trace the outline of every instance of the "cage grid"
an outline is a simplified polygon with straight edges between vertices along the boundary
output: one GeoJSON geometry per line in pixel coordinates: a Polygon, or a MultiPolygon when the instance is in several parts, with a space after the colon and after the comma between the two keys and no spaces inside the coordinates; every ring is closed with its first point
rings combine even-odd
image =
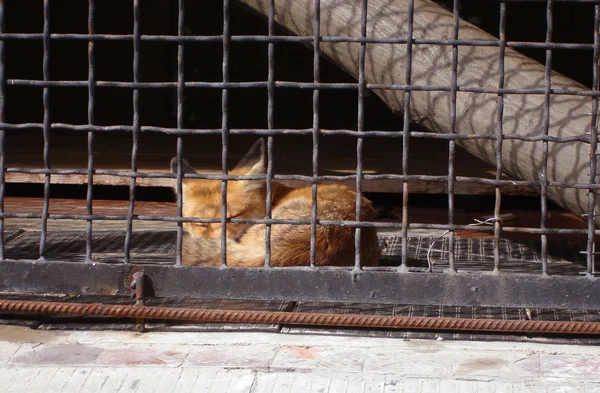
{"type": "MultiPolygon", "coordinates": [[[[134,221],[176,222],[175,266],[144,266],[158,295],[237,296],[258,299],[338,300],[452,305],[557,306],[599,308],[593,297],[600,285],[594,277],[595,250],[596,220],[597,161],[600,42],[600,4],[594,1],[594,43],[553,42],[554,4],[562,0],[546,0],[546,28],[544,42],[507,41],[507,4],[516,0],[489,2],[499,10],[498,40],[460,39],[460,0],[452,1],[452,36],[447,39],[415,38],[414,23],[415,0],[408,0],[406,36],[389,38],[369,37],[368,0],[360,1],[360,37],[321,36],[321,0],[314,0],[313,36],[278,35],[276,28],[276,0],[268,0],[267,35],[232,35],[229,0],[222,0],[223,23],[221,35],[187,35],[185,0],[176,1],[176,34],[141,34],[140,0],[133,0],[132,34],[98,34],[95,24],[96,0],[88,0],[87,33],[51,33],[50,0],[43,0],[43,33],[14,33],[5,31],[6,3],[0,2],[0,232],[6,233],[5,220],[20,218],[40,219],[39,259],[7,260],[6,239],[0,238],[0,269],[7,278],[0,280],[0,290],[96,291],[102,285],[124,291],[123,278],[136,267],[131,258],[134,221]],[[221,231],[221,269],[182,267],[183,223],[244,223],[265,225],[265,267],[246,271],[227,268],[226,231],[221,231]],[[305,267],[271,268],[271,226],[283,224],[310,225],[310,259],[305,267]],[[403,183],[401,222],[364,221],[360,215],[364,180],[391,180],[403,183]],[[409,271],[409,231],[419,229],[447,231],[448,266],[423,275],[409,271]],[[593,50],[592,90],[552,88],[552,50],[593,50]],[[85,220],[85,264],[48,261],[48,220],[85,220]],[[549,187],[588,190],[587,229],[547,227],[549,191],[549,187]],[[317,226],[348,226],[354,228],[354,261],[348,261],[348,269],[316,268],[316,238],[317,226]],[[496,95],[497,124],[492,134],[461,134],[457,132],[457,95],[464,93],[496,95]],[[566,144],[576,142],[589,144],[589,183],[548,180],[549,143],[566,144]],[[447,224],[409,222],[410,182],[420,180],[443,183],[447,186],[447,224]],[[460,85],[459,80],[459,51],[461,47],[498,47],[499,77],[496,88],[460,85]],[[448,92],[450,99],[450,129],[445,135],[413,129],[410,116],[412,92],[448,92]],[[365,228],[391,228],[401,231],[400,265],[396,267],[365,268],[360,262],[361,232],[365,228]],[[493,217],[483,226],[455,224],[455,187],[459,183],[495,186],[493,217]],[[552,97],[586,96],[593,102],[589,129],[575,136],[550,136],[552,97]],[[586,235],[586,264],[582,275],[555,276],[548,273],[548,235],[586,235]],[[368,83],[366,73],[367,46],[372,44],[403,45],[406,51],[405,84],[368,83]],[[528,186],[540,191],[541,219],[539,227],[506,226],[501,220],[503,187],[528,186]],[[544,88],[506,88],[505,57],[507,48],[544,50],[544,88]],[[230,136],[249,134],[266,138],[267,175],[240,176],[228,174],[230,136]],[[227,182],[241,179],[266,181],[266,216],[260,219],[227,218],[227,182]],[[503,119],[506,95],[543,95],[542,135],[525,135],[507,132],[503,119]],[[540,274],[506,272],[500,250],[503,233],[540,235],[540,274]],[[451,85],[413,85],[413,49],[430,45],[451,47],[451,85]],[[311,184],[311,220],[272,218],[273,181],[297,180],[311,184]],[[182,184],[184,179],[221,180],[221,218],[183,217],[182,184]],[[267,128],[230,128],[229,98],[231,89],[264,89],[267,93],[267,128]],[[507,139],[542,145],[541,172],[538,181],[503,179],[503,144],[507,139]],[[7,173],[35,174],[43,176],[43,209],[41,213],[6,212],[4,208],[7,173]],[[185,135],[221,135],[220,174],[184,174],[182,169],[185,135]],[[274,173],[274,139],[281,134],[312,137],[311,175],[274,173]],[[457,230],[475,230],[493,235],[493,271],[489,274],[457,268],[457,230]],[[318,183],[349,181],[356,185],[356,220],[317,219],[318,183]],[[365,96],[368,91],[402,91],[402,129],[391,131],[365,129],[365,96]],[[177,173],[142,172],[138,166],[140,137],[153,132],[176,136],[177,173]],[[176,216],[135,214],[137,179],[173,179],[176,192],[176,216]],[[88,80],[53,80],[50,71],[50,49],[53,41],[87,42],[88,80]],[[312,91],[312,128],[276,128],[275,113],[276,89],[304,89],[312,91]],[[325,82],[321,81],[322,44],[359,44],[357,67],[358,80],[354,83],[325,82]],[[487,141],[494,144],[496,173],[493,179],[456,175],[455,167],[457,143],[461,141],[487,141]],[[132,81],[98,80],[95,63],[97,44],[105,40],[132,43],[132,81]],[[311,83],[276,79],[275,48],[276,43],[300,43],[312,46],[313,68],[311,83]],[[320,92],[331,89],[356,91],[356,129],[321,129],[320,92]],[[42,41],[42,79],[6,78],[5,45],[6,41],[42,41]],[[50,213],[52,175],[87,175],[86,214],[50,213]],[[356,139],[356,174],[347,175],[323,175],[320,166],[320,141],[324,136],[350,136],[356,139]],[[191,89],[212,89],[221,92],[221,128],[189,128],[185,119],[185,92],[191,89]],[[448,142],[447,176],[412,174],[409,166],[410,138],[440,139],[448,142]],[[231,43],[267,43],[267,78],[263,81],[231,81],[231,43]],[[221,82],[187,80],[185,73],[186,43],[214,43],[222,45],[221,82]],[[52,131],[65,130],[87,133],[87,169],[54,169],[50,160],[52,131]],[[6,166],[6,135],[28,129],[39,129],[43,135],[43,168],[6,166]],[[94,144],[97,133],[130,132],[132,144],[130,170],[96,169],[94,144]],[[161,41],[176,46],[176,81],[144,81],[141,76],[141,44],[161,41]],[[402,140],[402,174],[364,172],[364,141],[371,138],[396,138],[402,140]],[[126,221],[122,264],[96,264],[94,260],[94,220],[126,221]],[[94,214],[94,178],[98,174],[130,179],[127,214],[94,214]],[[132,125],[99,125],[96,120],[96,93],[99,88],[132,90],[132,125]],[[87,88],[87,125],[52,122],[50,110],[52,88],[87,88]],[[42,88],[43,122],[12,123],[6,115],[7,87],[42,88]],[[175,90],[175,127],[142,124],[139,93],[146,89],[175,90]],[[441,293],[429,298],[428,288],[439,288],[441,293]],[[39,277],[52,276],[51,285],[39,277]],[[535,294],[527,293],[527,288],[535,288],[535,294]],[[226,289],[218,287],[227,279],[226,289]],[[24,271],[32,274],[22,279],[24,271]]],[[[590,1],[567,0],[576,4],[590,1]]]]}

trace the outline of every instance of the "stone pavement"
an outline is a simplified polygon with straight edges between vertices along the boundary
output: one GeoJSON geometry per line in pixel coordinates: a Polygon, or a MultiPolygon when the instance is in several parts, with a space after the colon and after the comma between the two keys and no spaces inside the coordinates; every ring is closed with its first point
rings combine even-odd
{"type": "Polygon", "coordinates": [[[105,392],[142,392],[146,393],[191,392],[313,393],[372,392],[384,393],[401,392],[600,392],[600,348],[593,346],[495,342],[472,342],[278,334],[274,333],[210,332],[193,333],[173,332],[153,332],[145,333],[102,331],[45,331],[13,326],[0,326],[0,393],[105,392]]]}

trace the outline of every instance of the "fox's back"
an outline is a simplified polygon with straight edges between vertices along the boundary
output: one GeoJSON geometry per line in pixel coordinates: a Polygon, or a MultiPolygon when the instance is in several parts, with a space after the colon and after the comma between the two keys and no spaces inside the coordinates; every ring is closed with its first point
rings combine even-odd
{"type": "MultiPolygon", "coordinates": [[[[316,265],[351,265],[354,261],[354,241],[355,231],[353,226],[325,225],[318,224],[316,232],[316,265]]],[[[317,190],[317,221],[356,221],[356,193],[344,185],[318,185],[317,190]]],[[[282,265],[306,265],[310,259],[310,225],[274,224],[272,231],[272,243],[283,253],[288,252],[282,265]]],[[[311,221],[312,213],[312,187],[304,187],[291,190],[273,201],[272,219],[311,221]]],[[[367,228],[361,229],[361,264],[366,265],[378,265],[380,254],[375,228],[367,228]]],[[[362,197],[361,215],[360,220],[369,221],[375,219],[375,212],[370,202],[362,197]]]]}

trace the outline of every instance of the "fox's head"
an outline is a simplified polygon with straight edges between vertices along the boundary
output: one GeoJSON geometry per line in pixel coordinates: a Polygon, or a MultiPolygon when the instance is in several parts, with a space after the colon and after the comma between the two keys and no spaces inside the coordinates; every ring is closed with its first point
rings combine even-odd
{"type": "MultiPolygon", "coordinates": [[[[218,180],[192,179],[184,179],[182,183],[182,190],[183,204],[182,213],[183,217],[206,218],[221,218],[222,192],[222,182],[218,180]]],[[[229,180],[227,184],[227,218],[264,218],[266,209],[265,180],[229,180]]],[[[264,140],[259,139],[237,165],[228,173],[232,175],[262,175],[266,173],[264,140]]],[[[195,236],[206,238],[219,238],[221,234],[221,223],[184,223],[183,227],[185,231],[195,236]]],[[[238,238],[252,224],[241,224],[227,223],[227,237],[238,238]]],[[[182,173],[197,173],[187,161],[182,159],[182,173]]],[[[171,161],[171,172],[178,173],[177,159],[175,156],[171,161]]]]}

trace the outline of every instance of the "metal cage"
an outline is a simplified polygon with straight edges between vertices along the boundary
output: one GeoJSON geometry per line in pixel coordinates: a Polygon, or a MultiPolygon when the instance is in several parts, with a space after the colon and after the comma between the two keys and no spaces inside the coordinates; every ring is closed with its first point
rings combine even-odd
{"type": "MultiPolygon", "coordinates": [[[[0,1],[0,233],[0,291],[13,293],[128,294],[131,276],[142,269],[150,283],[154,297],[186,296],[207,298],[235,298],[269,300],[337,301],[440,305],[598,309],[600,284],[595,277],[595,236],[600,234],[595,225],[597,178],[597,164],[600,37],[600,3],[578,0],[592,11],[593,35],[591,43],[562,43],[553,41],[553,8],[558,0],[546,0],[546,28],[544,41],[528,42],[506,40],[507,1],[487,2],[486,7],[497,9],[499,17],[499,38],[492,41],[459,39],[459,0],[453,0],[453,37],[443,40],[429,40],[413,35],[414,0],[409,1],[407,35],[386,39],[369,37],[368,0],[361,0],[360,37],[324,36],[321,32],[321,1],[314,0],[313,36],[295,36],[276,34],[275,0],[268,1],[267,35],[231,35],[230,0],[222,0],[222,32],[217,35],[193,35],[186,33],[186,23],[193,23],[194,16],[186,12],[185,0],[174,2],[177,29],[175,34],[141,34],[140,0],[133,0],[131,33],[99,33],[95,26],[97,1],[88,0],[87,33],[51,32],[51,0],[43,0],[42,32],[11,32],[5,28],[11,5],[0,1]],[[215,268],[181,266],[183,222],[248,222],[266,225],[266,258],[264,268],[238,269],[226,268],[225,232],[221,238],[223,267],[215,268]],[[503,180],[502,146],[507,139],[540,144],[547,162],[548,143],[584,142],[589,145],[589,184],[548,182],[544,164],[539,181],[503,180]],[[230,136],[249,134],[267,138],[268,175],[255,177],[267,181],[266,218],[257,220],[227,219],[227,181],[241,178],[228,174],[230,136]],[[221,135],[221,173],[190,175],[139,171],[138,152],[140,136],[155,133],[176,136],[177,159],[181,167],[185,135],[221,135]],[[130,263],[135,221],[176,222],[176,259],[173,264],[130,263]],[[305,267],[270,267],[270,227],[281,224],[311,225],[310,258],[305,267]],[[368,222],[359,217],[364,180],[390,180],[402,184],[402,222],[368,222]],[[315,267],[316,225],[349,226],[355,229],[355,261],[348,269],[315,267]],[[495,90],[459,85],[458,74],[459,47],[484,46],[497,48],[500,76],[495,90]],[[545,54],[545,88],[541,90],[505,88],[504,59],[506,48],[543,50],[545,54]],[[548,187],[588,189],[589,209],[586,215],[587,229],[548,228],[548,187]],[[429,224],[408,220],[409,182],[417,180],[435,181],[447,187],[448,220],[446,224],[429,224]],[[498,120],[494,133],[464,135],[456,131],[457,94],[464,92],[496,96],[498,120]],[[591,99],[590,126],[576,138],[559,139],[548,135],[552,96],[582,96],[591,99]],[[450,133],[438,134],[413,129],[410,116],[411,96],[416,91],[446,91],[450,96],[450,133]],[[508,95],[544,95],[545,101],[543,121],[544,136],[515,135],[503,127],[504,98],[508,95]],[[222,180],[222,214],[220,219],[182,218],[182,180],[188,178],[222,180]],[[364,227],[393,228],[400,231],[401,260],[398,267],[361,267],[359,234],[364,227]],[[409,266],[409,231],[416,229],[448,230],[448,267],[431,271],[417,271],[409,266]],[[493,187],[496,202],[493,218],[481,226],[455,225],[455,188],[460,182],[493,187]],[[312,220],[276,220],[271,217],[272,180],[306,182],[312,186],[312,220]],[[552,52],[559,50],[575,50],[592,52],[593,64],[581,64],[582,69],[592,69],[592,90],[568,91],[551,88],[552,52]],[[367,45],[400,45],[406,50],[405,85],[369,84],[365,75],[367,45]],[[448,85],[412,85],[412,50],[430,45],[452,47],[452,83],[448,85]],[[541,225],[527,228],[502,225],[501,189],[514,186],[535,188],[541,195],[541,225]],[[394,90],[403,92],[402,130],[382,131],[365,129],[365,95],[371,90],[394,90]],[[495,180],[455,175],[456,142],[466,140],[485,140],[494,144],[497,154],[495,180]],[[325,182],[352,182],[357,193],[355,221],[317,220],[317,184],[325,182]],[[47,259],[49,240],[48,220],[85,220],[85,261],[47,259]],[[312,138],[312,174],[276,174],[273,165],[274,138],[280,135],[294,135],[312,138]],[[231,128],[228,97],[234,89],[262,89],[267,92],[267,128],[231,128]],[[142,179],[174,180],[177,198],[177,216],[135,214],[136,186],[142,179]],[[42,213],[7,212],[4,207],[8,174],[33,174],[43,178],[44,205],[42,213]],[[274,117],[277,89],[307,89],[312,92],[312,128],[277,128],[274,117]],[[328,45],[360,44],[357,82],[333,83],[321,81],[321,46],[328,45]],[[468,229],[493,233],[493,264],[490,272],[457,267],[456,255],[459,244],[453,231],[468,229]],[[505,269],[500,250],[504,233],[539,234],[541,258],[538,271],[517,272],[505,269]],[[321,138],[330,135],[345,135],[356,139],[356,173],[348,176],[322,175],[319,166],[321,138]],[[547,235],[587,235],[586,265],[568,274],[550,274],[547,235]],[[313,47],[312,82],[276,80],[275,44],[289,42],[302,43],[313,47]],[[447,176],[435,176],[409,172],[409,138],[428,138],[448,141],[447,176]],[[329,89],[343,89],[356,92],[356,129],[322,129],[320,119],[320,96],[329,89]],[[230,80],[231,44],[261,43],[267,45],[267,80],[239,82],[230,80]],[[55,80],[50,73],[50,48],[57,40],[87,44],[87,79],[55,80]],[[56,129],[87,134],[87,169],[54,169],[50,162],[51,136],[56,129]],[[212,128],[187,128],[184,113],[186,92],[196,89],[212,90],[221,93],[221,127],[212,128]],[[49,212],[52,176],[83,176],[87,185],[85,214],[57,214],[49,212]],[[369,138],[394,138],[402,140],[402,173],[364,174],[364,142],[369,138]],[[130,170],[97,169],[93,147],[99,133],[128,132],[132,141],[130,170]],[[221,81],[195,81],[185,74],[186,46],[200,43],[219,45],[222,52],[221,81]],[[29,168],[6,165],[6,138],[27,129],[43,133],[43,167],[29,168]],[[94,177],[101,175],[129,180],[129,201],[127,214],[94,214],[94,177]],[[128,81],[99,79],[96,67],[97,46],[104,42],[118,42],[131,46],[132,78],[128,81]],[[176,51],[175,80],[145,81],[141,79],[141,45],[160,42],[176,51]],[[94,221],[127,221],[121,258],[108,264],[93,260],[94,221]],[[53,88],[87,90],[87,121],[82,124],[53,123],[50,112],[53,88]],[[40,219],[38,258],[11,259],[6,250],[13,238],[4,223],[13,218],[40,219]],[[7,52],[7,43],[41,42],[43,67],[40,79],[11,78],[6,71],[7,56],[16,56],[17,51],[7,52]],[[106,92],[131,91],[132,123],[109,125],[98,123],[96,101],[99,88],[106,92]],[[42,121],[13,122],[5,109],[12,96],[6,89],[41,88],[42,121]],[[147,125],[140,118],[140,94],[149,89],[173,97],[174,123],[168,126],[147,125]]],[[[114,58],[115,64],[128,59],[114,58]]]]}

